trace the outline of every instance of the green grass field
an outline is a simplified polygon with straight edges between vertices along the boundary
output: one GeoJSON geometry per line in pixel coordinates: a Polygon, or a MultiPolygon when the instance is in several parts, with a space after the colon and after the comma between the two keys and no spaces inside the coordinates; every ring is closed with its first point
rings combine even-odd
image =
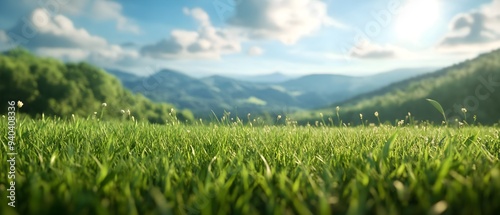
{"type": "MultiPolygon", "coordinates": [[[[254,126],[238,124],[194,125],[175,124],[157,125],[128,122],[99,122],[95,120],[46,120],[22,120],[16,125],[16,209],[7,206],[8,173],[7,136],[2,134],[1,143],[4,149],[1,154],[0,189],[2,196],[0,203],[0,214],[383,214],[493,214],[500,211],[500,139],[499,127],[467,127],[457,128],[414,126],[386,127],[336,127],[254,126]]],[[[1,133],[6,134],[8,120],[2,119],[0,123],[1,133]]]]}

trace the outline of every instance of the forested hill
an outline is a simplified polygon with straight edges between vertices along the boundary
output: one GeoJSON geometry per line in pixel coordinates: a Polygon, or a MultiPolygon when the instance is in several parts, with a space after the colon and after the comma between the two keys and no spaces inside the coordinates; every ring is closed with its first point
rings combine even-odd
{"type": "Polygon", "coordinates": [[[319,119],[319,113],[323,113],[325,117],[329,115],[336,117],[336,107],[340,105],[340,115],[344,122],[360,123],[360,113],[364,116],[363,120],[367,120],[371,122],[379,122],[373,114],[378,111],[381,121],[387,121],[404,120],[410,112],[412,120],[428,120],[438,123],[443,122],[443,116],[425,99],[429,98],[437,101],[442,105],[448,120],[455,121],[455,119],[463,120],[467,117],[467,122],[472,123],[476,114],[476,121],[483,124],[491,124],[499,122],[500,118],[500,49],[489,53],[483,54],[474,59],[463,62],[443,69],[439,71],[396,83],[376,91],[356,97],[345,102],[336,104],[319,110],[299,113],[294,116],[302,122],[313,122],[319,119]],[[462,108],[467,110],[464,116],[462,108]]]}
{"type": "MultiPolygon", "coordinates": [[[[102,113],[104,119],[127,117],[157,123],[164,123],[174,106],[164,103],[154,103],[141,95],[135,95],[123,88],[120,82],[114,77],[102,70],[86,63],[71,63],[65,64],[57,60],[49,58],[39,58],[22,49],[13,49],[0,55],[0,100],[5,104],[1,104],[0,114],[5,114],[7,110],[7,100],[23,101],[24,105],[21,109],[21,113],[30,115],[34,117],[43,113],[47,116],[71,117],[73,113],[76,117],[92,117],[96,111],[95,117],[100,117],[102,113]],[[130,110],[131,116],[123,116],[122,110],[130,110]],[[108,104],[103,107],[103,103],[108,104]]],[[[180,121],[193,119],[190,111],[184,110],[174,112],[180,121]]]]}

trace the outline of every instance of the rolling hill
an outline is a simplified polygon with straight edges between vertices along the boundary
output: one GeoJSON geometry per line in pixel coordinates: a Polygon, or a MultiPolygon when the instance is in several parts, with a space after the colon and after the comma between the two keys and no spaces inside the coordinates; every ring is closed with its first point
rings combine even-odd
{"type": "MultiPolygon", "coordinates": [[[[217,75],[198,79],[174,70],[164,69],[149,77],[140,77],[114,70],[108,70],[112,74],[119,78],[126,87],[137,93],[141,93],[154,101],[172,103],[177,106],[191,110],[199,117],[204,118],[211,117],[213,112],[220,117],[226,110],[237,114],[242,117],[249,113],[257,114],[266,113],[281,113],[321,107],[336,102],[346,100],[360,94],[374,90],[400,80],[412,77],[432,71],[429,67],[419,69],[405,69],[364,77],[355,77],[325,74],[311,75],[289,80],[279,83],[272,83],[244,81],[217,75]]],[[[274,76],[285,77],[281,74],[274,74],[274,76]]]]}
{"type": "Polygon", "coordinates": [[[285,91],[271,85],[253,83],[240,81],[220,76],[212,76],[200,79],[197,79],[176,71],[165,69],[151,76],[134,79],[130,81],[122,81],[125,86],[134,92],[143,94],[154,101],[168,101],[179,107],[190,109],[199,117],[204,118],[208,118],[212,116],[212,112],[219,116],[226,111],[231,111],[245,117],[247,113],[263,113],[264,111],[280,111],[281,108],[289,106],[298,107],[299,101],[285,91]]]}
{"type": "Polygon", "coordinates": [[[316,103],[312,103],[311,107],[313,108],[347,100],[356,96],[378,89],[396,82],[414,77],[437,70],[432,68],[415,68],[413,69],[399,69],[373,75],[358,77],[327,74],[317,74],[305,76],[282,83],[282,84],[287,90],[303,94],[316,94],[320,97],[316,103]]]}
{"type": "Polygon", "coordinates": [[[295,113],[294,117],[302,122],[313,122],[319,119],[319,113],[323,113],[325,117],[335,115],[335,107],[340,105],[342,121],[360,124],[360,114],[364,115],[363,119],[372,122],[378,122],[373,113],[378,111],[381,121],[405,120],[409,112],[413,120],[427,120],[437,123],[442,123],[444,117],[425,99],[429,98],[437,101],[443,106],[447,120],[452,122],[456,120],[461,121],[466,119],[466,123],[473,123],[475,114],[477,122],[484,124],[492,124],[500,121],[500,49],[480,55],[476,58],[440,70],[436,72],[405,80],[366,94],[360,95],[345,101],[336,103],[328,107],[313,111],[295,113]],[[466,113],[462,113],[462,108],[467,109],[466,113]]]}
{"type": "MultiPolygon", "coordinates": [[[[22,101],[24,105],[19,112],[35,117],[41,115],[67,118],[73,115],[84,118],[91,117],[103,117],[103,119],[123,119],[124,115],[121,110],[130,110],[134,119],[148,121],[154,123],[165,123],[166,119],[170,117],[170,110],[175,107],[166,103],[153,103],[142,95],[135,95],[123,87],[119,80],[98,68],[86,63],[69,63],[65,64],[55,59],[37,57],[23,49],[12,49],[0,55],[0,101],[22,101]],[[107,103],[104,108],[102,103],[107,103]]],[[[192,113],[187,110],[177,111],[176,117],[181,121],[194,119],[192,113]]],[[[4,114],[7,108],[0,108],[0,113],[4,114]]]]}

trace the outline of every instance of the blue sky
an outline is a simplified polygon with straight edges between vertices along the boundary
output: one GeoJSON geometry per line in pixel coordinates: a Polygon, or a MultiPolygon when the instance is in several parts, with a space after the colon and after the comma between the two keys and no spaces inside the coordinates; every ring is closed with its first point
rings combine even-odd
{"type": "Polygon", "coordinates": [[[102,67],[118,69],[142,75],[148,75],[162,68],[175,69],[196,77],[214,74],[248,75],[280,72],[291,75],[300,75],[314,73],[325,73],[355,75],[366,75],[398,68],[419,67],[443,67],[500,47],[500,0],[361,0],[357,1],[337,0],[219,0],[150,1],[70,0],[6,0],[0,3],[0,49],[5,50],[19,44],[40,55],[54,57],[67,61],[87,61],[102,67]]]}

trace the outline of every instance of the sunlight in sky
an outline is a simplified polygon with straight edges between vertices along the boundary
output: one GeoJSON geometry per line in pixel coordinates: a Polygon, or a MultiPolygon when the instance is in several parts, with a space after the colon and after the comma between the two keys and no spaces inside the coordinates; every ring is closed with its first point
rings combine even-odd
{"type": "Polygon", "coordinates": [[[496,26],[500,26],[500,0],[385,0],[381,1],[365,0],[356,1],[340,0],[221,0],[199,1],[173,1],[151,0],[144,4],[131,0],[114,1],[106,0],[73,0],[65,6],[67,1],[48,1],[57,4],[28,4],[29,0],[15,1],[0,1],[0,52],[19,45],[39,55],[77,62],[84,61],[105,68],[117,69],[140,75],[147,75],[151,72],[144,69],[152,66],[174,69],[199,77],[215,74],[271,74],[278,71],[291,75],[321,73],[349,74],[361,75],[408,67],[442,67],[500,47],[500,32],[496,26]]]}
{"type": "Polygon", "coordinates": [[[435,0],[409,0],[401,9],[395,23],[395,32],[399,40],[410,42],[418,43],[418,41],[437,21],[440,15],[440,11],[439,2],[435,0]]]}

